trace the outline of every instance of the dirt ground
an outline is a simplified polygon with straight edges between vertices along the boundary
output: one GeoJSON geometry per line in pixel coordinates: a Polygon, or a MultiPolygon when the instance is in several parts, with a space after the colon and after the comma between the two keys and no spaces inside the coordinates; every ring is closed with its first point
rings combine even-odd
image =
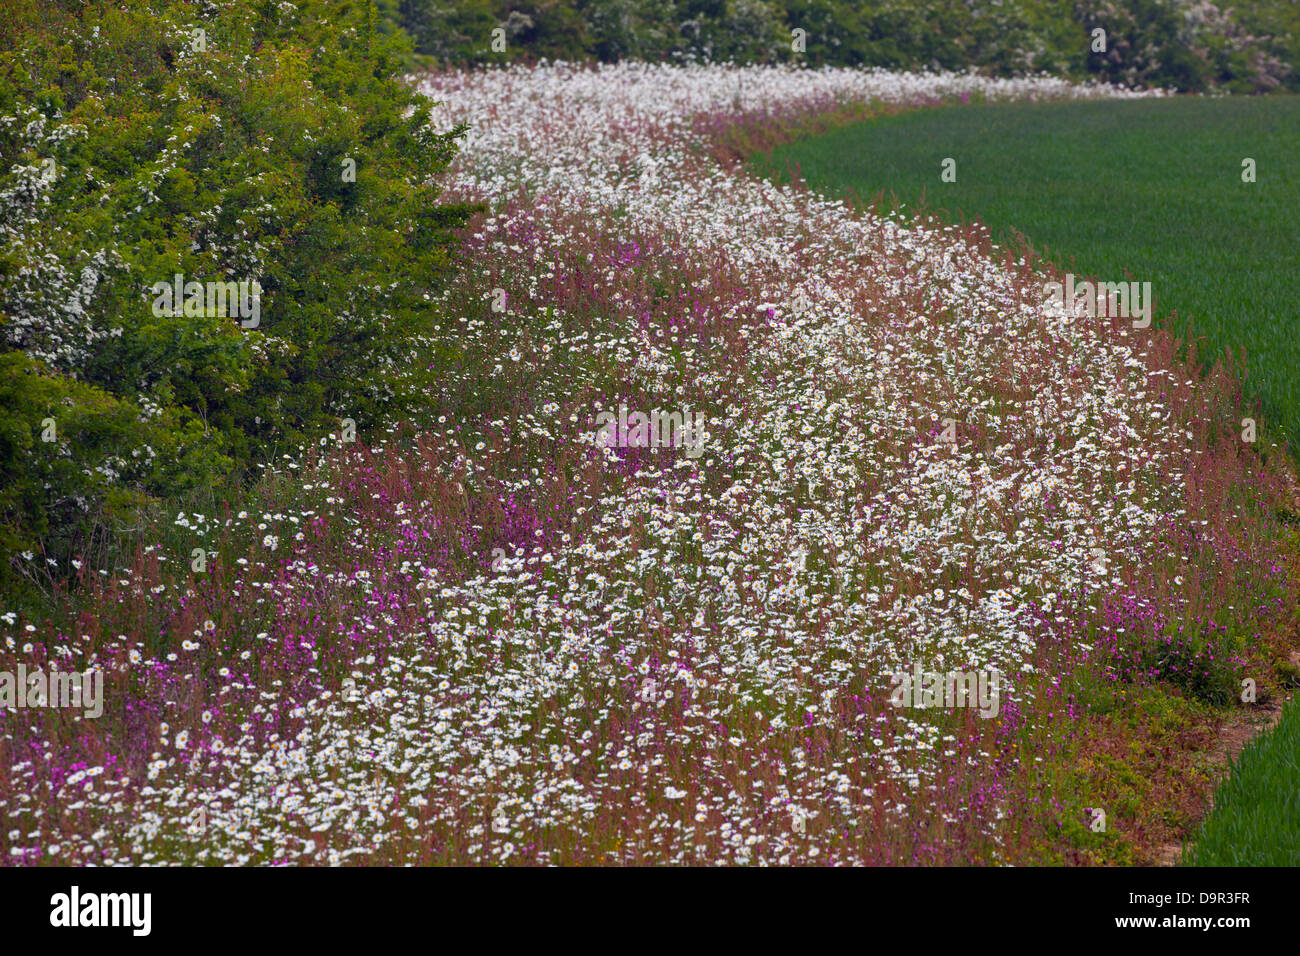
{"type": "MultiPolygon", "coordinates": [[[[1220,728],[1211,761],[1218,770],[1215,777],[1214,786],[1218,784],[1247,743],[1257,734],[1265,732],[1278,724],[1284,706],[1295,696],[1294,691],[1273,698],[1268,704],[1243,712],[1234,713],[1220,728]]],[[[1158,848],[1154,855],[1155,864],[1161,866],[1177,866],[1181,861],[1182,843],[1168,843],[1158,848]]],[[[1300,652],[1294,651],[1290,654],[1291,663],[1300,666],[1300,652]]],[[[1207,814],[1212,810],[1213,796],[1212,792],[1206,807],[1207,814]]]]}

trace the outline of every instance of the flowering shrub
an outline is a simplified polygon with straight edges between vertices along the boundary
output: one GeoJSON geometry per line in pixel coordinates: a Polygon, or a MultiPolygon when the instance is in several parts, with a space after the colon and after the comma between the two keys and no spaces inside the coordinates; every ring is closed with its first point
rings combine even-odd
{"type": "Polygon", "coordinates": [[[203,487],[350,417],[362,428],[417,405],[431,377],[424,342],[436,316],[430,304],[444,272],[451,227],[463,221],[464,211],[440,203],[434,177],[453,153],[453,135],[430,133],[425,118],[428,104],[397,77],[401,43],[375,32],[369,6],[324,0],[270,5],[236,2],[201,4],[141,0],[129,3],[16,4],[0,60],[0,344],[29,386],[9,389],[0,416],[14,433],[3,467],[26,491],[5,498],[0,523],[13,547],[47,546],[60,559],[129,494],[168,495],[203,487]],[[152,287],[178,274],[201,283],[260,283],[260,319],[254,327],[208,308],[159,310],[152,287]],[[79,459],[80,469],[49,469],[65,452],[62,441],[116,450],[115,460],[79,459]],[[36,439],[49,416],[63,437],[46,451],[36,439]],[[96,418],[99,437],[79,432],[95,409],[96,418]]]}
{"type": "Polygon", "coordinates": [[[1104,28],[1109,41],[1105,52],[1091,55],[1088,68],[1110,81],[1132,84],[1164,83],[1182,90],[1202,90],[1213,87],[1241,93],[1264,92],[1278,87],[1289,77],[1294,84],[1300,76],[1292,76],[1293,67],[1278,57],[1272,37],[1251,36],[1233,17],[1233,11],[1204,0],[1086,0],[1080,7],[1082,23],[1089,30],[1104,28]]]}

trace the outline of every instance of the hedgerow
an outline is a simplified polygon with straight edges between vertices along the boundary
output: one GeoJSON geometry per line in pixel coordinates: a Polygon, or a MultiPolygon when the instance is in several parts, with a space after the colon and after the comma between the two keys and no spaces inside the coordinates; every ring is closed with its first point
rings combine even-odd
{"type": "Polygon", "coordinates": [[[464,223],[469,207],[440,202],[436,178],[454,153],[458,130],[432,132],[427,100],[402,80],[411,50],[403,33],[386,28],[372,3],[341,0],[182,2],[178,0],[6,0],[0,36],[0,151],[0,459],[0,538],[9,552],[37,548],[62,562],[123,507],[240,477],[272,455],[353,421],[359,429],[416,411],[439,371],[430,351],[438,288],[446,279],[455,228],[464,223]],[[185,283],[243,283],[244,312],[205,300],[175,311],[159,300],[155,282],[171,286],[179,274],[185,283]]]}
{"type": "Polygon", "coordinates": [[[1041,71],[1083,79],[1201,91],[1262,92],[1284,85],[1300,89],[1300,8],[1291,0],[1242,0],[1229,6],[1202,0],[392,0],[384,12],[413,36],[418,51],[439,61],[459,63],[592,59],[608,62],[631,57],[652,60],[680,58],[748,63],[801,62],[813,66],[877,66],[892,69],[976,70],[1003,77],[1041,71]],[[1095,43],[1098,28],[1105,31],[1105,46],[1095,43]]]}

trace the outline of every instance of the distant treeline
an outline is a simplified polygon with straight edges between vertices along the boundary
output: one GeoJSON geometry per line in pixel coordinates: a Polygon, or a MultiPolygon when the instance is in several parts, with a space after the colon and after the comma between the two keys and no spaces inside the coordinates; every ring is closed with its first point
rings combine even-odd
{"type": "Polygon", "coordinates": [[[1241,0],[1224,9],[1204,0],[380,0],[381,8],[413,37],[418,52],[443,64],[539,60],[700,59],[754,63],[801,61],[811,65],[879,66],[897,69],[975,69],[999,76],[1041,71],[1077,78],[1094,77],[1114,83],[1170,86],[1185,91],[1262,92],[1280,88],[1300,89],[1300,3],[1295,0],[1241,0]],[[1104,52],[1096,33],[1105,30],[1104,52]]]}

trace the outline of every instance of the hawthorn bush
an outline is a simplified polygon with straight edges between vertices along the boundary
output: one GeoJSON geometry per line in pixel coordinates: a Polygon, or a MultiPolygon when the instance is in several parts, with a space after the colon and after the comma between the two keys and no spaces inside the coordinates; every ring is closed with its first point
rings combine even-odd
{"type": "Polygon", "coordinates": [[[431,348],[437,290],[445,281],[455,232],[470,212],[464,205],[440,203],[436,177],[452,156],[459,131],[431,132],[426,101],[401,78],[412,51],[404,34],[385,27],[371,0],[217,0],[201,4],[171,0],[1,0],[0,31],[0,471],[0,541],[9,553],[36,548],[60,562],[125,508],[238,478],[270,456],[324,434],[351,417],[359,429],[416,411],[439,369],[431,348]],[[180,273],[186,281],[260,283],[260,317],[256,327],[213,309],[158,316],[152,285],[180,273]]]}

